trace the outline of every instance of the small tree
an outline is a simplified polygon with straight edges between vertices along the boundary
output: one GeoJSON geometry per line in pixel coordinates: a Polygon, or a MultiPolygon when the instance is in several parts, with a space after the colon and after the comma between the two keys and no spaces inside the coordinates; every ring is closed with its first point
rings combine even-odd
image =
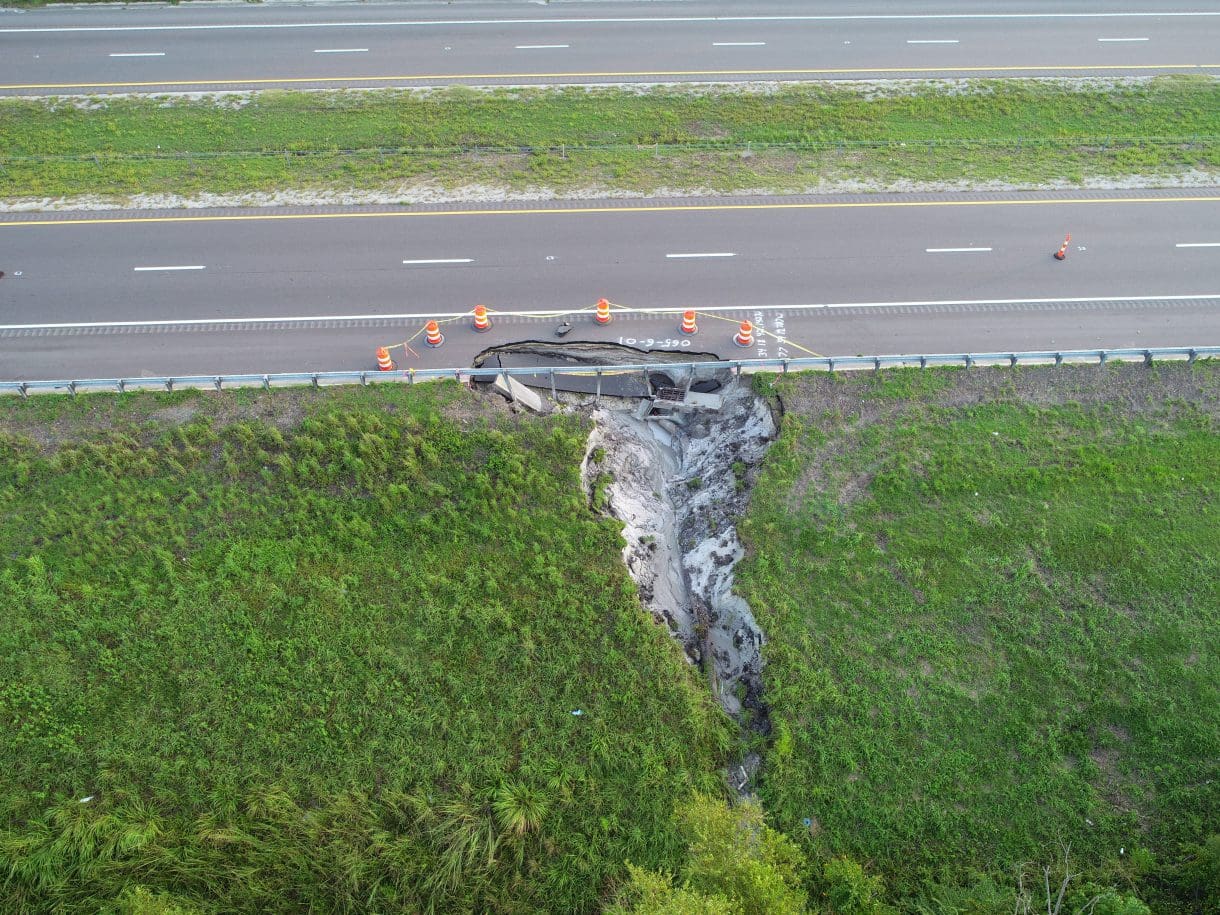
{"type": "Polygon", "coordinates": [[[787,915],[806,912],[806,897],[801,885],[801,874],[806,862],[800,850],[786,837],[766,825],[760,806],[748,801],[730,807],[714,797],[696,794],[676,810],[675,820],[689,847],[678,886],[670,875],[629,867],[632,879],[612,913],[642,915],[682,915],[696,913],[747,915],[787,915]]]}

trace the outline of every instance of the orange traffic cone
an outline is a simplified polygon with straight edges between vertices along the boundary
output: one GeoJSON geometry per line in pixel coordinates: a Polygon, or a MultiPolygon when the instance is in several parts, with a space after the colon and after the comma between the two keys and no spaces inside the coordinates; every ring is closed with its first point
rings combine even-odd
{"type": "Polygon", "coordinates": [[[1065,260],[1067,249],[1071,239],[1070,233],[1067,234],[1063,243],[1055,253],[1054,256],[1057,260],[1065,260]]]}
{"type": "Polygon", "coordinates": [[[428,346],[433,348],[441,346],[444,341],[444,336],[440,331],[438,323],[434,320],[427,322],[425,329],[425,341],[428,346]]]}
{"type": "Polygon", "coordinates": [[[733,342],[740,347],[749,347],[753,345],[753,330],[752,325],[748,320],[742,322],[738,331],[734,338],[733,342]]]}
{"type": "Polygon", "coordinates": [[[483,305],[476,305],[474,310],[473,325],[474,330],[481,333],[490,330],[492,325],[488,316],[487,308],[483,305]]]}
{"type": "Polygon", "coordinates": [[[610,324],[612,319],[610,309],[610,303],[603,298],[598,300],[596,307],[595,322],[602,325],[610,324]]]}
{"type": "Polygon", "coordinates": [[[694,310],[688,310],[683,313],[682,323],[679,328],[682,334],[691,335],[697,333],[696,314],[694,310]]]}
{"type": "Polygon", "coordinates": [[[378,371],[391,371],[395,369],[395,365],[391,358],[389,351],[386,347],[378,347],[376,354],[378,371]]]}

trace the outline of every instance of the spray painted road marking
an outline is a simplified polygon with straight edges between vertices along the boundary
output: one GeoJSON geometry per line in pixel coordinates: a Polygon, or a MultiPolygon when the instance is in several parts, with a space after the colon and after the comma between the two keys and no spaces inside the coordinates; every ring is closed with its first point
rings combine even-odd
{"type": "Polygon", "coordinates": [[[926,253],[947,253],[970,252],[989,252],[993,250],[991,247],[958,247],[956,248],[929,248],[925,249],[926,253]]]}
{"type": "MultiPolygon", "coordinates": [[[[448,312],[290,316],[186,319],[158,319],[115,321],[0,325],[0,332],[145,327],[208,326],[224,327],[274,323],[282,323],[439,320],[469,317],[471,310],[448,312]]],[[[1108,296],[1094,297],[969,300],[937,300],[870,302],[816,303],[761,306],[768,312],[791,312],[825,309],[1030,305],[1088,305],[1120,302],[1125,303],[1203,301],[1220,303],[1220,293],[1209,294],[1140,296],[1108,296]]],[[[491,315],[535,317],[544,320],[557,316],[588,312],[587,308],[569,308],[542,311],[519,311],[493,309],[491,315]]],[[[632,309],[632,313],[655,315],[671,314],[678,315],[689,309],[689,305],[632,309]]],[[[704,313],[741,313],[749,310],[749,306],[729,305],[725,306],[699,306],[698,311],[704,313]]]]}
{"type": "Polygon", "coordinates": [[[730,252],[706,252],[704,253],[667,253],[665,258],[672,259],[711,258],[724,258],[735,257],[737,254],[730,252]]]}
{"type": "Polygon", "coordinates": [[[402,265],[425,265],[448,264],[458,264],[473,263],[473,258],[451,258],[449,259],[425,259],[403,260],[402,265]]]}
{"type": "Polygon", "coordinates": [[[165,57],[165,52],[117,52],[107,55],[112,58],[132,58],[155,57],[165,57]]]}
{"type": "Polygon", "coordinates": [[[177,271],[188,271],[205,270],[205,265],[174,265],[172,266],[155,266],[133,267],[133,271],[138,272],[177,271]]]}

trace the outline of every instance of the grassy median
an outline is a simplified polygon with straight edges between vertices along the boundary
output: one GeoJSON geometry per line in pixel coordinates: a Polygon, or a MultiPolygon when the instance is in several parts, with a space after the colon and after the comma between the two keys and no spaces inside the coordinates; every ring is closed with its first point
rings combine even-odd
{"type": "Polygon", "coordinates": [[[453,386],[387,387],[364,390],[50,398],[0,404],[0,906],[4,912],[593,911],[626,871],[625,863],[672,871],[684,850],[670,813],[694,789],[717,792],[729,725],[668,635],[640,607],[621,561],[618,527],[589,510],[578,480],[586,430],[575,418],[517,420],[453,386]]]}
{"type": "Polygon", "coordinates": [[[916,181],[1042,183],[1220,168],[1220,83],[1209,77],[1172,76],[1116,86],[1046,81],[978,81],[866,87],[822,85],[773,89],[534,90],[269,93],[189,99],[0,100],[0,198],[264,191],[291,189],[382,191],[421,182],[444,188],[478,184],[512,188],[614,188],[642,192],[677,189],[798,191],[828,183],[856,181],[884,186],[916,181]]]}
{"type": "Polygon", "coordinates": [[[752,555],[739,580],[767,637],[765,679],[774,731],[762,793],[769,813],[817,859],[843,852],[869,862],[894,894],[922,897],[926,912],[1012,911],[1008,888],[1023,867],[1027,884],[1042,865],[1061,866],[1066,849],[1082,879],[1132,887],[1159,912],[1205,911],[1209,869],[1220,863],[1220,611],[1220,365],[893,372],[850,377],[792,376],[777,384],[785,406],[783,436],[770,452],[743,531],[752,555]]]}

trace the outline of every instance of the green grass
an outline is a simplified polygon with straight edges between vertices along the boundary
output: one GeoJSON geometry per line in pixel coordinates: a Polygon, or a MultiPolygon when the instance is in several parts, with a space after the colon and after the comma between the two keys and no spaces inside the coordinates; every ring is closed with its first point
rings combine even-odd
{"type": "Polygon", "coordinates": [[[1220,366],[900,372],[851,377],[801,376],[775,380],[785,405],[782,436],[768,457],[743,533],[751,552],[738,580],[767,636],[765,679],[775,733],[764,774],[763,797],[769,813],[819,860],[843,852],[869,863],[897,895],[917,893],[927,881],[967,883],[988,872],[1007,885],[1021,862],[1052,863],[1064,845],[1087,874],[1129,886],[1174,912],[1166,885],[1172,861],[1216,829],[1220,797],[1220,366]]]}
{"type": "Polygon", "coordinates": [[[423,179],[444,186],[480,183],[567,188],[606,185],[644,191],[665,187],[801,189],[825,180],[1041,181],[1158,173],[1220,166],[1220,84],[1208,77],[1174,76],[1122,88],[1081,88],[1041,82],[974,81],[966,91],[937,84],[879,96],[851,87],[788,87],[766,95],[736,91],[499,90],[482,92],[459,88],[432,93],[267,93],[202,100],[100,98],[83,105],[61,100],[0,99],[0,196],[267,191],[288,187],[378,189],[423,179]]]}
{"type": "Polygon", "coordinates": [[[449,384],[412,388],[35,398],[0,404],[0,844],[0,909],[8,913],[183,905],[198,911],[592,911],[625,875],[625,862],[671,870],[685,850],[671,819],[674,802],[696,788],[713,792],[732,731],[665,632],[643,613],[621,563],[618,526],[591,514],[578,481],[586,431],[574,417],[517,420],[449,384]]]}

